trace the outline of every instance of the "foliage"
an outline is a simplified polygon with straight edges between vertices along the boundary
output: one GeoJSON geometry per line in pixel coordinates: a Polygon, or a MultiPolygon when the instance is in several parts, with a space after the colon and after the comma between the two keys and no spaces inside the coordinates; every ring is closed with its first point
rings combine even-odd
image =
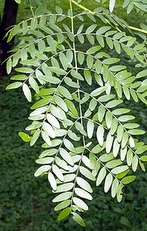
{"type": "MultiPolygon", "coordinates": [[[[40,144],[36,143],[34,147],[29,152],[29,144],[22,141],[19,137],[17,133],[21,131],[24,127],[28,126],[29,122],[27,119],[27,115],[29,110],[29,104],[21,93],[21,89],[14,91],[5,91],[5,88],[8,83],[8,78],[5,76],[3,83],[0,83],[0,135],[1,133],[0,140],[1,145],[0,148],[0,178],[1,182],[0,189],[0,230],[4,230],[41,231],[64,231],[64,230],[68,231],[72,230],[76,231],[103,230],[111,230],[118,231],[127,230],[138,231],[136,230],[146,231],[147,224],[146,219],[147,201],[147,191],[146,186],[147,174],[139,170],[136,174],[137,176],[135,181],[130,185],[126,185],[123,199],[121,203],[117,203],[117,201],[110,198],[110,193],[105,194],[102,189],[103,188],[95,187],[92,195],[94,199],[88,203],[89,211],[83,214],[86,225],[85,228],[77,226],[71,218],[67,223],[67,219],[62,222],[58,222],[56,216],[56,212],[53,211],[53,205],[52,201],[53,195],[49,186],[48,188],[47,176],[44,176],[45,179],[38,177],[37,179],[33,177],[36,167],[36,163],[34,162],[41,150],[40,144]],[[122,223],[124,217],[128,220],[131,227],[127,226],[122,223]]],[[[143,109],[145,113],[147,109],[137,104],[136,113],[143,109]]],[[[131,108],[134,112],[133,104],[131,108]]]]}
{"type": "MultiPolygon", "coordinates": [[[[46,3],[41,4],[33,13],[33,17],[18,24],[8,33],[8,42],[18,33],[20,40],[13,50],[14,54],[11,55],[7,62],[7,73],[11,72],[12,66],[19,73],[11,78],[14,82],[7,86],[7,89],[15,89],[21,87],[26,98],[29,102],[33,102],[29,119],[33,122],[25,129],[31,133],[19,132],[20,137],[26,142],[30,142],[30,146],[34,145],[41,136],[43,141],[42,147],[45,149],[35,162],[41,165],[34,174],[36,177],[46,175],[54,193],[58,194],[52,201],[57,203],[55,211],[62,210],[58,216],[59,221],[71,214],[73,219],[82,226],[86,225],[79,214],[88,209],[87,200],[92,200],[93,184],[90,185],[89,180],[94,181],[98,187],[104,181],[104,192],[107,193],[110,189],[112,198],[116,197],[119,203],[122,199],[122,190],[125,184],[131,183],[136,177],[131,173],[136,171],[138,166],[145,172],[145,167],[143,162],[147,161],[147,156],[143,154],[147,149],[147,145],[137,140],[135,136],[144,134],[135,121],[135,117],[130,114],[130,110],[121,106],[125,97],[128,100],[132,99],[136,102],[142,101],[146,105],[147,86],[146,75],[146,37],[145,32],[146,26],[142,24],[142,29],[132,28],[143,33],[139,35],[142,40],[140,44],[138,37],[130,34],[128,25],[112,13],[116,1],[109,2],[110,12],[100,7],[92,11],[87,9],[73,0],[69,1],[70,9],[64,13],[60,6],[56,6],[54,14],[46,8],[46,3]],[[133,60],[136,68],[140,68],[136,76],[127,71],[127,67],[120,62],[124,54],[128,59],[133,60]],[[79,13],[74,13],[73,4],[84,10],[79,13]],[[106,49],[113,49],[115,56],[107,55],[106,49]],[[76,25],[77,20],[81,24],[78,29],[76,25]],[[88,19],[92,20],[90,24],[86,23],[88,19]],[[105,25],[99,26],[101,20],[105,25]]],[[[145,3],[144,8],[139,4],[132,5],[146,12],[145,3]]],[[[130,8],[127,12],[131,12],[130,8]]]]}

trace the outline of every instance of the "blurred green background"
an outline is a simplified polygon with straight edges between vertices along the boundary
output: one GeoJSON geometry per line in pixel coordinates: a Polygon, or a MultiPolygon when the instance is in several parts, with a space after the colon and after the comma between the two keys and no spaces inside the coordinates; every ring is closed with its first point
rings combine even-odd
{"type": "MultiPolygon", "coordinates": [[[[38,157],[41,151],[39,142],[31,148],[18,137],[18,132],[23,131],[26,126],[30,124],[27,118],[29,114],[29,105],[20,90],[5,91],[6,86],[9,84],[9,77],[1,77],[0,82],[0,231],[75,231],[102,231],[106,230],[117,231],[147,231],[147,173],[143,173],[139,168],[136,173],[137,179],[132,183],[125,187],[123,200],[120,204],[114,199],[112,199],[109,193],[103,194],[103,187],[94,188],[93,196],[94,200],[88,203],[90,209],[82,215],[86,223],[86,228],[79,227],[72,219],[66,219],[61,222],[57,222],[57,214],[53,211],[54,206],[52,203],[53,196],[46,176],[38,178],[32,176],[38,167],[35,161],[38,157]]],[[[136,117],[137,122],[139,122],[143,128],[147,130],[147,108],[142,104],[136,104],[126,101],[124,103],[126,107],[131,105],[131,109],[136,117]]],[[[145,22],[146,17],[138,16],[134,10],[131,15],[127,16],[124,9],[120,8],[122,1],[117,1],[118,3],[114,12],[124,19],[128,20],[129,24],[134,26],[138,26],[138,20],[145,22]]],[[[17,22],[31,15],[28,8],[28,4],[26,0],[22,0],[18,13],[17,22]]],[[[50,10],[53,10],[56,5],[60,5],[66,9],[68,8],[68,1],[52,0],[46,0],[50,10]]],[[[98,3],[92,1],[83,1],[84,5],[92,9],[98,7],[98,3]]],[[[0,15],[3,11],[4,0],[0,0],[0,15]]],[[[142,140],[147,143],[147,139],[145,135],[142,140]]]]}

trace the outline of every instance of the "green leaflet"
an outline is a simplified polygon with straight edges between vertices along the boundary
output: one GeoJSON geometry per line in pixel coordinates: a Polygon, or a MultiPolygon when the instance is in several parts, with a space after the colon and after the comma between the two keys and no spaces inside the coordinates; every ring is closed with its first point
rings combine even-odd
{"type": "Polygon", "coordinates": [[[51,187],[54,189],[52,190],[56,190],[57,186],[56,181],[54,176],[50,171],[48,174],[48,182],[49,180],[51,187]]]}
{"type": "Polygon", "coordinates": [[[69,200],[65,200],[63,201],[57,205],[54,209],[56,211],[63,209],[69,206],[71,201],[69,200]]]}
{"type": "Polygon", "coordinates": [[[79,196],[86,199],[91,200],[92,200],[92,196],[87,192],[84,190],[80,188],[75,188],[75,193],[79,196]]]}
{"type": "Polygon", "coordinates": [[[86,168],[82,166],[80,166],[80,170],[81,174],[85,176],[87,178],[93,181],[95,181],[95,178],[91,172],[86,168]]]}
{"type": "Polygon", "coordinates": [[[23,132],[19,132],[19,135],[23,141],[28,142],[31,140],[31,137],[27,134],[23,132]]]}
{"type": "Polygon", "coordinates": [[[73,183],[64,183],[66,184],[62,184],[57,186],[56,193],[65,192],[71,190],[73,187],[73,183]]]}
{"type": "Polygon", "coordinates": [[[32,97],[31,92],[27,84],[24,83],[22,87],[24,94],[27,100],[30,102],[32,101],[32,97]]]}
{"type": "Polygon", "coordinates": [[[58,219],[59,221],[62,220],[69,215],[70,211],[70,210],[69,206],[68,208],[66,208],[58,215],[58,219]]]}
{"type": "Polygon", "coordinates": [[[43,173],[48,171],[51,167],[50,165],[44,165],[42,166],[36,170],[36,172],[34,174],[35,177],[37,177],[41,175],[43,173]]]}
{"type": "Polygon", "coordinates": [[[70,198],[72,194],[72,192],[66,192],[62,193],[55,197],[52,201],[54,202],[58,202],[66,200],[70,198]]]}
{"type": "Polygon", "coordinates": [[[72,166],[74,165],[73,161],[70,155],[65,149],[61,148],[60,149],[60,154],[64,160],[72,166]]]}
{"type": "Polygon", "coordinates": [[[85,227],[85,222],[84,221],[80,216],[80,215],[74,212],[72,212],[73,216],[72,218],[77,222],[80,226],[85,227]]]}
{"type": "Polygon", "coordinates": [[[7,90],[19,88],[22,84],[22,82],[15,82],[13,83],[8,85],[6,89],[7,90]]]}
{"type": "Polygon", "coordinates": [[[111,196],[114,198],[116,196],[119,184],[118,180],[116,179],[115,178],[112,184],[111,191],[111,196]]]}
{"type": "Polygon", "coordinates": [[[99,172],[96,182],[96,186],[99,186],[104,179],[106,175],[106,168],[104,167],[102,168],[101,169],[99,172]]]}
{"type": "Polygon", "coordinates": [[[135,181],[136,176],[128,176],[126,177],[125,177],[120,181],[124,184],[128,184],[132,182],[134,179],[135,181]]]}
{"type": "Polygon", "coordinates": [[[66,112],[68,111],[68,109],[66,104],[62,98],[56,95],[55,94],[54,99],[55,103],[60,107],[66,112]]]}
{"type": "Polygon", "coordinates": [[[91,139],[93,135],[94,127],[94,123],[90,120],[88,120],[87,125],[87,134],[89,139],[91,139]]]}
{"type": "Polygon", "coordinates": [[[84,70],[84,74],[86,82],[90,85],[92,84],[92,78],[91,74],[88,70],[84,70]]]}
{"type": "Polygon", "coordinates": [[[33,135],[30,142],[30,146],[33,146],[36,142],[40,135],[40,130],[38,128],[33,135]]]}
{"type": "Polygon", "coordinates": [[[118,174],[126,171],[127,169],[128,171],[128,167],[126,164],[125,166],[121,166],[113,168],[111,171],[113,174],[118,174]]]}
{"type": "Polygon", "coordinates": [[[102,87],[98,88],[91,92],[91,96],[94,96],[92,97],[97,96],[103,92],[107,90],[107,86],[102,87]]]}
{"type": "Polygon", "coordinates": [[[80,187],[84,189],[90,193],[94,192],[93,191],[90,185],[87,181],[80,177],[77,177],[77,183],[80,187]]]}
{"type": "Polygon", "coordinates": [[[76,205],[82,209],[84,210],[88,210],[88,207],[84,201],[76,197],[73,197],[73,201],[75,204],[76,205]]]}
{"type": "Polygon", "coordinates": [[[106,176],[105,181],[104,187],[104,191],[106,194],[109,190],[113,181],[113,177],[111,173],[110,173],[106,176]]]}

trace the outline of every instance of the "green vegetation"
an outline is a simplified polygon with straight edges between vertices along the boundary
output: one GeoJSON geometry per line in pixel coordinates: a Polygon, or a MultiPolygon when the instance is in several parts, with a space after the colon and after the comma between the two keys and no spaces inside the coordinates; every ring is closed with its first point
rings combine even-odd
{"type": "MultiPolygon", "coordinates": [[[[27,102],[20,89],[5,92],[6,85],[8,85],[8,80],[4,77],[1,85],[1,92],[0,99],[1,105],[0,125],[1,135],[0,139],[1,147],[1,186],[0,190],[1,195],[0,208],[1,213],[0,230],[19,230],[38,231],[55,230],[59,231],[66,230],[82,230],[98,230],[102,231],[105,230],[124,231],[128,230],[136,231],[138,230],[147,231],[147,224],[146,220],[147,208],[147,191],[146,186],[147,174],[141,171],[141,167],[144,171],[144,166],[140,163],[138,171],[134,157],[134,165],[132,162],[131,164],[136,176],[136,180],[132,183],[124,187],[123,192],[124,196],[120,204],[109,196],[113,196],[113,190],[107,194],[103,194],[103,189],[106,191],[103,181],[99,187],[95,187],[95,183],[92,181],[91,186],[95,192],[92,193],[93,199],[91,202],[84,201],[88,204],[89,210],[82,214],[82,218],[85,220],[86,228],[78,227],[74,220],[65,218],[62,222],[57,221],[57,215],[59,215],[58,219],[66,217],[69,212],[67,208],[60,213],[53,210],[54,206],[52,202],[53,198],[55,197],[48,182],[46,174],[42,174],[43,177],[34,178],[33,175],[37,168],[35,161],[43,150],[45,149],[41,147],[42,143],[41,139],[36,142],[37,138],[34,138],[35,129],[28,137],[22,133],[19,133],[24,140],[32,140],[31,147],[35,143],[34,147],[31,150],[28,143],[24,143],[18,136],[18,132],[22,132],[31,123],[26,119],[30,113],[30,104],[27,102]]],[[[86,81],[81,84],[82,91],[79,94],[83,97],[82,90],[83,91],[90,96],[95,97],[101,93],[104,93],[102,97],[106,97],[106,101],[108,101],[108,95],[105,95],[105,88],[101,86],[101,84],[106,77],[103,72],[102,78],[104,79],[98,81],[100,87],[95,89],[94,76],[89,78],[89,72],[85,71],[93,71],[91,65],[91,60],[87,61],[89,57],[92,57],[91,49],[85,54],[81,47],[83,46],[80,38],[77,46],[88,58],[85,62],[81,62],[82,58],[78,58],[78,62],[83,65],[81,68],[79,64],[79,69],[85,69],[84,76],[86,81]],[[91,85],[91,81],[93,81],[94,85],[91,85]]],[[[134,104],[134,96],[128,102],[128,90],[123,88],[124,95],[122,96],[123,102],[122,107],[127,109],[130,108],[133,114],[137,118],[129,117],[133,119],[133,123],[138,123],[145,131],[147,122],[146,114],[147,110],[144,103],[134,104]]],[[[51,79],[51,84],[55,84],[58,89],[58,79],[61,79],[67,70],[65,59],[63,64],[59,55],[59,59],[54,59],[57,65],[60,61],[64,67],[56,68],[49,63],[50,71],[54,72],[54,79],[51,79]]],[[[52,107],[57,104],[59,107],[59,97],[63,107],[67,113],[67,106],[74,114],[69,113],[68,118],[72,117],[71,121],[75,120],[74,112],[77,113],[74,108],[69,105],[69,101],[65,98],[66,106],[63,100],[61,88],[59,88],[60,90],[54,99],[52,107]]],[[[106,47],[106,53],[102,53],[109,59],[102,60],[102,65],[106,64],[108,68],[114,61],[111,64],[112,59],[109,57],[120,57],[117,46],[115,44],[115,50],[108,51],[108,47],[106,47]]],[[[34,103],[42,98],[45,99],[47,97],[42,90],[39,94],[37,85],[31,79],[29,82],[32,88],[37,92],[35,96],[33,94],[33,103],[34,103]]],[[[35,49],[39,49],[41,53],[49,51],[51,55],[56,53],[58,56],[56,49],[60,49],[60,47],[55,48],[51,43],[47,41],[49,45],[46,51],[43,43],[39,43],[38,48],[35,44],[35,49]],[[49,49],[53,49],[53,52],[49,49]]],[[[78,95],[72,94],[74,104],[77,109],[78,113],[82,113],[87,110],[90,104],[89,101],[82,105],[82,110],[80,110],[78,95]]],[[[129,60],[128,56],[123,53],[122,57],[121,64],[128,66],[129,61],[129,71],[133,70],[133,74],[136,75],[138,71],[134,72],[134,60],[129,60]],[[128,62],[124,60],[127,57],[128,62]]],[[[13,79],[20,81],[22,77],[25,78],[25,83],[22,84],[24,93],[29,102],[31,99],[31,95],[26,84],[28,79],[24,76],[15,76],[13,79]]],[[[124,177],[127,173],[127,171],[123,171],[123,165],[120,172],[123,176],[118,175],[114,176],[119,179],[124,183],[135,178],[131,170],[129,176],[133,178],[124,177]]],[[[88,148],[95,154],[92,150],[99,141],[100,146],[103,146],[103,142],[97,134],[98,140],[94,137],[92,139],[92,148],[88,147],[84,155],[88,157],[88,148]]],[[[139,131],[133,131],[133,128],[128,135],[135,134],[134,138],[136,143],[136,147],[135,147],[127,142],[127,146],[135,152],[137,150],[137,134],[143,132],[139,131]]],[[[87,142],[83,128],[77,124],[72,132],[77,132],[78,136],[82,133],[82,139],[87,142]]],[[[45,86],[47,91],[48,81],[46,71],[44,77],[37,77],[40,83],[42,84],[42,80],[46,82],[45,86]]],[[[82,76],[71,71],[72,78],[78,78],[76,84],[79,84],[79,80],[82,81],[82,76]]],[[[106,115],[106,120],[102,124],[105,130],[109,130],[108,122],[109,120],[106,115]]],[[[91,126],[95,126],[97,119],[89,119],[90,115],[87,114],[83,120],[87,117],[89,121],[92,121],[91,126]]],[[[21,64],[28,65],[30,60],[24,59],[24,52],[21,57],[22,61],[21,64]]],[[[90,129],[85,129],[90,139],[91,139],[93,131],[90,129]]],[[[57,117],[60,123],[62,128],[66,129],[66,126],[64,126],[63,119],[57,117]]],[[[11,60],[8,60],[7,71],[10,72],[11,66],[11,60]]],[[[48,135],[42,135],[45,142],[49,144],[48,135]]],[[[55,189],[55,183],[52,177],[50,181],[52,188],[55,189]]],[[[65,81],[64,85],[71,92],[70,84],[65,81]]],[[[72,152],[76,152],[78,150],[76,142],[72,142],[75,148],[72,152]]],[[[24,74],[30,76],[26,73],[32,69],[21,69],[24,74]]],[[[27,27],[28,33],[38,36],[35,31],[30,31],[27,27]]],[[[87,50],[91,45],[91,39],[89,39],[90,43],[86,40],[87,50]]],[[[17,83],[7,87],[7,89],[16,88],[17,83]]],[[[69,100],[70,97],[68,92],[64,90],[65,96],[69,100]]],[[[117,192],[117,200],[120,201],[121,197],[120,192],[117,192]]],[[[114,89],[111,93],[116,94],[121,98],[121,94],[118,94],[114,89]]],[[[105,131],[104,140],[108,139],[107,131],[105,131]]],[[[147,141],[145,134],[141,139],[145,142],[147,141]]],[[[107,159],[110,151],[108,147],[106,148],[107,154],[107,159]]],[[[41,163],[45,160],[41,158],[36,162],[41,163]]],[[[97,175],[92,172],[93,174],[88,174],[91,178],[97,175]]],[[[70,164],[71,160],[67,154],[68,159],[67,164],[70,164]]],[[[72,39],[69,35],[69,40],[68,42],[72,44],[72,39]]],[[[98,172],[97,183],[98,186],[98,177],[100,182],[101,180],[98,172]]],[[[34,60],[34,65],[36,69],[37,60],[34,60]]],[[[127,162],[123,163],[129,165],[129,158],[127,158],[127,162]]],[[[47,133],[43,126],[43,130],[42,134],[47,133]]],[[[55,113],[51,110],[52,114],[56,117],[55,113]]],[[[58,184],[61,176],[60,175],[57,181],[58,184]]],[[[66,40],[61,42],[65,45],[66,40]]],[[[77,22],[75,28],[79,27],[77,22]]],[[[44,71],[46,69],[39,69],[40,71],[44,71]]],[[[83,145],[81,141],[77,144],[83,145]]],[[[84,226],[82,222],[80,219],[80,224],[84,226]]],[[[14,57],[13,62],[18,58],[14,57]]],[[[39,60],[42,66],[42,59],[39,60]]],[[[74,212],[75,207],[71,206],[74,212]]],[[[34,45],[37,40],[33,40],[34,45]]],[[[146,102],[142,97],[142,102],[146,102]]],[[[97,154],[93,156],[97,159],[97,154]]],[[[52,37],[55,39],[54,32],[52,37]]],[[[36,104],[32,107],[37,108],[36,104]]],[[[64,143],[67,148],[68,150],[68,145],[64,143]]],[[[120,161],[119,155],[117,161],[120,161]]],[[[29,117],[34,116],[32,113],[29,117]]],[[[90,21],[86,21],[87,25],[90,21]]],[[[36,28],[42,32],[40,28],[36,28]]],[[[72,66],[68,66],[69,70],[72,66]]],[[[19,67],[16,71],[20,71],[19,67]]],[[[17,85],[21,85],[19,81],[17,85]]],[[[118,100],[114,102],[118,104],[118,100]]],[[[54,17],[51,18],[54,22],[54,17]]],[[[33,27],[34,27],[33,22],[31,22],[33,27]]],[[[102,45],[99,39],[98,42],[102,45]]],[[[77,115],[75,116],[80,121],[77,115]]],[[[102,127],[98,126],[100,130],[102,127]]],[[[46,143],[45,146],[49,148],[46,143]]],[[[65,151],[67,149],[63,146],[65,151]]],[[[114,135],[115,131],[111,134],[114,135]]],[[[62,154],[60,149],[61,158],[62,154]]],[[[128,77],[124,78],[128,80],[128,77]]],[[[115,84],[113,85],[115,90],[115,84]]],[[[102,165],[104,161],[101,161],[102,165]]],[[[122,149],[126,146],[124,145],[122,149]]],[[[124,161],[122,157],[121,160],[124,161]]],[[[94,165],[96,164],[94,160],[94,165]]]]}
{"type": "MultiPolygon", "coordinates": [[[[37,168],[35,161],[38,157],[38,155],[41,151],[38,143],[34,148],[30,149],[29,145],[23,142],[18,135],[18,132],[22,131],[28,124],[28,120],[26,119],[29,113],[29,105],[21,93],[21,91],[4,91],[8,83],[8,79],[4,78],[3,82],[0,86],[0,135],[0,151],[1,155],[0,160],[0,196],[0,231],[35,231],[68,231],[72,230],[77,231],[98,231],[108,230],[117,231],[147,231],[147,189],[146,185],[147,179],[147,174],[138,169],[137,174],[137,179],[130,185],[125,187],[125,191],[123,199],[121,203],[117,203],[116,199],[112,199],[109,194],[104,194],[103,189],[98,187],[94,189],[93,197],[94,199],[89,205],[89,210],[83,215],[87,226],[84,228],[80,228],[76,223],[71,220],[61,222],[57,221],[57,216],[53,209],[53,204],[51,201],[53,197],[49,184],[45,178],[35,178],[33,175],[37,168]]],[[[141,107],[136,107],[136,113],[141,110],[141,107]]],[[[140,122],[144,122],[144,118],[142,117],[140,122]]],[[[147,112],[145,107],[142,112],[147,112]]]]}

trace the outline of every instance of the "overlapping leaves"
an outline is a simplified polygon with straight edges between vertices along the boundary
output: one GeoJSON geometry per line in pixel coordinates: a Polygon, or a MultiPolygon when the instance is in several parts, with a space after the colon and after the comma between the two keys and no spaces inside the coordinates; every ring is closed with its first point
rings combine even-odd
{"type": "MultiPolygon", "coordinates": [[[[143,62],[140,54],[145,47],[137,43],[135,38],[114,30],[109,26],[105,26],[98,28],[95,16],[88,16],[96,22],[85,28],[84,24],[77,29],[75,34],[73,27],[69,28],[69,24],[73,25],[73,16],[71,10],[67,14],[63,14],[62,8],[56,7],[56,14],[49,13],[43,14],[46,10],[44,3],[35,11],[35,17],[20,24],[10,31],[8,41],[10,41],[14,35],[21,32],[20,42],[14,49],[14,53],[7,62],[7,72],[10,73],[12,68],[19,64],[15,70],[19,73],[11,78],[14,82],[7,87],[7,89],[14,89],[22,86],[23,92],[29,102],[34,102],[31,107],[32,111],[29,116],[31,123],[25,130],[31,134],[19,133],[20,137],[26,142],[30,142],[30,146],[34,145],[40,137],[43,141],[43,146],[44,150],[36,161],[36,163],[41,165],[34,174],[36,177],[42,175],[47,174],[49,183],[53,190],[53,193],[57,193],[53,200],[57,204],[55,208],[56,211],[62,210],[58,216],[58,220],[62,220],[70,214],[77,223],[84,227],[85,224],[79,213],[88,210],[87,200],[92,200],[92,188],[89,181],[95,181],[98,187],[104,181],[104,192],[111,191],[111,197],[116,197],[119,202],[122,198],[122,190],[124,185],[132,182],[135,178],[130,169],[135,172],[139,164],[143,171],[145,170],[144,161],[147,161],[147,155],[139,155],[147,151],[147,146],[137,140],[135,135],[140,135],[144,133],[134,121],[135,117],[130,114],[130,110],[121,106],[123,97],[136,101],[140,100],[146,104],[147,87],[146,80],[141,81],[135,80],[146,76],[146,72],[144,69],[135,76],[128,72],[126,67],[118,64],[119,58],[111,57],[103,50],[105,42],[110,49],[115,49],[119,55],[123,49],[133,60],[134,56],[139,62],[143,62]],[[83,48],[78,45],[84,43],[85,40],[87,45],[83,48]],[[61,20],[69,20],[64,23],[60,24],[61,20]]],[[[84,13],[87,17],[87,12],[84,12],[82,18],[84,21],[84,13]]],[[[80,19],[79,15],[74,16],[80,19]]]]}

